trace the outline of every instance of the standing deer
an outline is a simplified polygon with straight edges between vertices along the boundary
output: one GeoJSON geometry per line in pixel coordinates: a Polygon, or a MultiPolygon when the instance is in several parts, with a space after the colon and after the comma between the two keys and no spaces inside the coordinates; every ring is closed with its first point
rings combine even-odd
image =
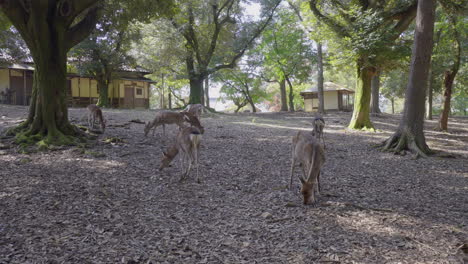
{"type": "Polygon", "coordinates": [[[100,123],[102,130],[103,133],[105,131],[106,123],[106,122],[103,117],[102,111],[99,107],[94,104],[91,104],[87,106],[88,114],[88,129],[90,130],[94,129],[95,124],[97,118],[98,123],[100,123]]]}
{"type": "Polygon", "coordinates": [[[203,109],[204,108],[202,104],[188,104],[184,111],[187,112],[188,112],[194,115],[198,118],[200,119],[201,115],[201,113],[203,109]]]}
{"type": "Polygon", "coordinates": [[[156,128],[161,125],[163,126],[163,134],[165,137],[165,124],[177,124],[179,127],[179,129],[185,128],[184,122],[188,122],[192,126],[197,127],[203,134],[205,129],[201,125],[197,117],[187,112],[160,111],[156,113],[154,120],[150,122],[147,122],[145,126],[144,131],[146,137],[148,133],[153,127],[153,137],[155,134],[156,128]]]}
{"type": "Polygon", "coordinates": [[[325,123],[324,119],[320,116],[318,116],[314,118],[312,124],[313,122],[313,129],[312,134],[320,141],[321,138],[325,149],[325,144],[323,132],[325,124],[325,123]]]}
{"type": "Polygon", "coordinates": [[[302,184],[301,191],[304,204],[312,203],[313,205],[316,201],[316,194],[318,195],[320,191],[320,175],[321,169],[325,161],[325,155],[322,147],[317,140],[311,133],[307,133],[300,131],[293,137],[292,144],[292,155],[291,172],[289,188],[291,189],[295,165],[296,161],[298,161],[303,171],[303,177],[298,176],[302,184]]]}
{"type": "Polygon", "coordinates": [[[168,152],[163,152],[163,155],[159,169],[160,170],[169,166],[169,165],[179,152],[181,152],[180,161],[182,168],[184,167],[186,162],[188,162],[187,167],[181,177],[181,181],[185,179],[189,174],[193,164],[196,166],[196,172],[197,182],[200,183],[198,168],[199,149],[200,143],[202,137],[201,132],[198,128],[194,127],[186,127],[179,131],[176,138],[176,142],[166,151],[168,152]]]}

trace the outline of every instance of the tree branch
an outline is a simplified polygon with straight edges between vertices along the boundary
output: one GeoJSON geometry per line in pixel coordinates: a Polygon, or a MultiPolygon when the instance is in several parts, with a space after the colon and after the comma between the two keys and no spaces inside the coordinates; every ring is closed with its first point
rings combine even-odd
{"type": "Polygon", "coordinates": [[[28,35],[27,22],[29,19],[29,15],[23,7],[19,1],[7,0],[0,0],[0,9],[16,28],[19,32],[28,45],[32,44],[31,40],[28,35]]]}
{"type": "Polygon", "coordinates": [[[239,59],[243,56],[245,52],[251,45],[255,40],[263,32],[266,27],[270,22],[277,8],[281,2],[281,0],[278,0],[278,1],[272,9],[271,12],[266,20],[263,25],[259,27],[255,33],[238,53],[232,58],[231,62],[224,64],[218,65],[210,69],[207,69],[207,73],[208,75],[222,69],[227,69],[234,68],[238,59],[239,59]]]}
{"type": "Polygon", "coordinates": [[[347,32],[344,26],[340,25],[335,21],[332,19],[321,13],[317,6],[317,1],[319,0],[310,0],[309,2],[310,8],[311,10],[318,19],[323,22],[332,29],[335,33],[341,37],[349,37],[349,33],[347,32]]]}
{"type": "Polygon", "coordinates": [[[394,29],[395,33],[392,37],[391,40],[395,40],[399,37],[401,33],[407,29],[413,20],[416,16],[417,6],[417,2],[414,2],[413,4],[409,6],[406,10],[393,14],[390,18],[395,19],[399,19],[398,23],[394,26],[393,31],[394,29]]]}
{"type": "Polygon", "coordinates": [[[71,49],[74,46],[90,35],[90,33],[94,30],[98,17],[98,8],[96,7],[88,11],[87,15],[77,24],[70,28],[66,33],[67,35],[66,40],[68,40],[67,50],[71,49]]]}

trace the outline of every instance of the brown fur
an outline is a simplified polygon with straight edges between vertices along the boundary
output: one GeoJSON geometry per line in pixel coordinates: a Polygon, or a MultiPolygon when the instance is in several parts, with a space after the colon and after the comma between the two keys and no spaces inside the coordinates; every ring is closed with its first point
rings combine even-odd
{"type": "Polygon", "coordinates": [[[106,123],[106,122],[103,117],[102,110],[97,106],[93,104],[87,106],[88,114],[88,128],[90,129],[94,129],[94,126],[96,122],[96,119],[98,119],[98,123],[100,123],[102,131],[103,132],[105,131],[106,123]]]}
{"type": "Polygon", "coordinates": [[[163,156],[161,160],[160,170],[169,166],[173,159],[177,156],[180,151],[181,155],[181,159],[180,160],[183,166],[187,160],[188,162],[188,166],[180,179],[182,180],[187,177],[190,172],[192,165],[195,165],[197,172],[197,182],[200,182],[198,171],[198,161],[200,141],[202,136],[201,132],[198,128],[192,127],[186,127],[179,131],[176,138],[176,142],[169,148],[167,152],[163,152],[163,156]]]}
{"type": "Polygon", "coordinates": [[[293,138],[292,143],[292,153],[291,174],[289,188],[291,188],[295,164],[298,161],[303,171],[303,177],[298,176],[302,184],[301,193],[303,195],[303,199],[304,204],[312,203],[313,205],[316,201],[316,194],[318,195],[320,191],[320,172],[325,160],[325,156],[323,148],[315,137],[311,133],[307,133],[300,131],[293,138]]]}
{"type": "Polygon", "coordinates": [[[188,122],[192,126],[197,127],[203,134],[205,129],[201,125],[198,118],[189,113],[185,112],[160,111],[156,113],[156,116],[154,120],[150,122],[147,122],[145,126],[144,131],[146,137],[148,133],[153,127],[153,137],[157,127],[161,125],[163,126],[163,133],[165,136],[165,125],[170,124],[175,124],[179,126],[179,130],[185,128],[184,122],[188,122]]]}

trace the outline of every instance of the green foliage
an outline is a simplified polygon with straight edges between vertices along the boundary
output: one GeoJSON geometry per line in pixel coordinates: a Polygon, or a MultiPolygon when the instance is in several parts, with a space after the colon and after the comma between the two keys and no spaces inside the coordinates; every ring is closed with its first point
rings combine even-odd
{"type": "Polygon", "coordinates": [[[231,70],[218,72],[214,77],[214,79],[221,82],[222,84],[220,92],[223,100],[231,100],[239,109],[248,104],[257,104],[268,98],[268,95],[263,88],[261,78],[254,73],[254,68],[245,68],[242,70],[238,68],[231,70]]]}
{"type": "Polygon", "coordinates": [[[304,30],[300,28],[300,22],[292,11],[288,8],[281,8],[278,13],[273,22],[264,32],[262,36],[262,41],[255,50],[263,56],[263,68],[264,76],[270,79],[278,80],[288,78],[297,80],[300,82],[308,79],[312,67],[315,62],[316,57],[312,49],[312,44],[308,39],[304,30]]]}

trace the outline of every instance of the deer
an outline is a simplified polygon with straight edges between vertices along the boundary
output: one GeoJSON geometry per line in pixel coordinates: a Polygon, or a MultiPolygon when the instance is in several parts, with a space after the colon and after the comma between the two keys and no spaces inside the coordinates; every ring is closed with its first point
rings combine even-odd
{"type": "Polygon", "coordinates": [[[188,122],[192,126],[194,126],[198,128],[203,135],[205,129],[201,125],[198,118],[192,114],[187,112],[160,111],[156,113],[154,120],[146,123],[144,130],[145,138],[152,127],[153,129],[153,137],[155,134],[156,128],[161,125],[163,126],[163,134],[165,137],[165,125],[172,124],[176,124],[179,126],[179,130],[185,128],[184,122],[188,122]]]}
{"type": "Polygon", "coordinates": [[[199,176],[198,168],[199,152],[200,143],[202,136],[202,132],[198,128],[194,127],[185,127],[178,132],[175,143],[165,152],[163,154],[160,165],[159,170],[160,171],[169,166],[173,159],[181,152],[180,159],[182,170],[186,162],[188,162],[187,168],[186,168],[181,177],[180,181],[186,179],[190,172],[193,164],[196,168],[196,174],[197,182],[201,183],[199,176]]]}
{"type": "Polygon", "coordinates": [[[325,149],[325,144],[323,132],[325,124],[325,123],[324,119],[320,116],[316,116],[313,120],[312,125],[313,123],[313,129],[312,134],[320,141],[321,138],[323,143],[323,145],[325,149]]]}
{"type": "Polygon", "coordinates": [[[325,157],[324,150],[317,138],[310,133],[300,131],[292,138],[292,154],[291,171],[289,189],[291,189],[292,185],[294,170],[297,161],[302,169],[304,177],[298,176],[301,182],[301,193],[303,197],[303,204],[315,204],[317,199],[316,196],[320,194],[320,177],[321,169],[325,161],[325,157]]]}
{"type": "Polygon", "coordinates": [[[200,119],[201,115],[201,113],[203,109],[204,108],[202,104],[190,104],[185,108],[184,112],[188,112],[194,115],[198,118],[200,119]]]}
{"type": "Polygon", "coordinates": [[[88,116],[88,129],[90,130],[94,129],[95,124],[97,118],[98,123],[100,123],[102,130],[103,133],[105,131],[106,123],[106,122],[103,117],[102,111],[99,107],[94,104],[91,104],[87,106],[88,116]]]}

